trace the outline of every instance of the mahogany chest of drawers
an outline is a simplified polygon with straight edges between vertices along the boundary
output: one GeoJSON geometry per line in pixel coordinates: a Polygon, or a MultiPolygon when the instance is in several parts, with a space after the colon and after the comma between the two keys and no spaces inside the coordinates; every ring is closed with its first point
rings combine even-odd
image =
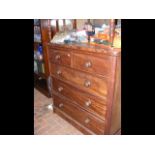
{"type": "Polygon", "coordinates": [[[121,49],[114,49],[106,47],[105,48],[101,48],[88,45],[81,45],[52,44],[48,44],[48,50],[50,71],[52,82],[52,95],[54,103],[54,111],[59,115],[68,121],[76,127],[85,134],[115,134],[121,127],[121,102],[120,98],[121,90],[121,68],[120,70],[121,62],[121,49]]]}

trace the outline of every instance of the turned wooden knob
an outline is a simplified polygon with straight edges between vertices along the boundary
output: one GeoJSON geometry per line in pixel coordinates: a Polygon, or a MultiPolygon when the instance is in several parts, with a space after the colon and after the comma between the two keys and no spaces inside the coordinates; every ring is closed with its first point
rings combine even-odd
{"type": "Polygon", "coordinates": [[[59,109],[60,108],[64,106],[63,103],[60,103],[59,105],[59,109]]]}
{"type": "Polygon", "coordinates": [[[91,82],[88,80],[87,79],[84,83],[85,88],[86,87],[90,87],[91,86],[91,82]]]}
{"type": "Polygon", "coordinates": [[[58,91],[61,92],[62,92],[63,88],[64,87],[58,87],[58,91]]]}
{"type": "Polygon", "coordinates": [[[57,70],[56,74],[57,72],[57,75],[60,75],[62,73],[61,70],[57,70]]]}
{"type": "Polygon", "coordinates": [[[89,61],[85,63],[85,67],[88,68],[92,66],[92,63],[89,61]]]}
{"type": "Polygon", "coordinates": [[[91,101],[92,100],[89,100],[85,102],[85,105],[88,107],[92,104],[91,101]]]}
{"type": "Polygon", "coordinates": [[[89,118],[86,118],[84,122],[87,124],[91,121],[90,120],[89,118]]]}
{"type": "Polygon", "coordinates": [[[71,56],[69,52],[67,55],[69,58],[71,56]]]}
{"type": "Polygon", "coordinates": [[[56,55],[55,58],[55,60],[59,60],[60,59],[60,55],[56,55]]]}

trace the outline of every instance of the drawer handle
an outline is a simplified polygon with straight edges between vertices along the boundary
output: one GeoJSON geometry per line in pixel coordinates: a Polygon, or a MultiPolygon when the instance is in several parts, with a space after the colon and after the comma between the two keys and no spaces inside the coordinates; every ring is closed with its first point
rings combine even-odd
{"type": "Polygon", "coordinates": [[[60,108],[64,106],[63,103],[60,103],[59,105],[59,109],[60,108]]]}
{"type": "Polygon", "coordinates": [[[85,119],[84,123],[85,122],[87,125],[90,121],[90,120],[89,118],[85,119]]]}
{"type": "Polygon", "coordinates": [[[63,88],[64,87],[58,87],[58,91],[61,92],[62,92],[63,88]]]}
{"type": "Polygon", "coordinates": [[[91,82],[88,80],[87,79],[84,83],[85,88],[86,87],[90,87],[91,86],[91,82]]]}
{"type": "Polygon", "coordinates": [[[92,63],[89,61],[85,63],[85,67],[88,68],[92,66],[92,63]]]}
{"type": "Polygon", "coordinates": [[[61,70],[57,70],[56,74],[57,72],[57,75],[60,75],[62,73],[61,70]]]}
{"type": "Polygon", "coordinates": [[[91,100],[89,100],[85,102],[85,104],[88,108],[92,103],[91,100]]]}
{"type": "Polygon", "coordinates": [[[56,55],[55,58],[55,60],[59,60],[60,59],[60,55],[56,55]]]}
{"type": "Polygon", "coordinates": [[[68,53],[67,56],[70,57],[70,53],[68,53]]]}

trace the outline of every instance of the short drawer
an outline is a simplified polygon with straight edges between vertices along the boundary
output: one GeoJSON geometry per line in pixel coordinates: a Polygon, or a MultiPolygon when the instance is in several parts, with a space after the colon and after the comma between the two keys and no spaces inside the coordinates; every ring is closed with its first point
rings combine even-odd
{"type": "Polygon", "coordinates": [[[66,97],[74,102],[86,110],[99,117],[104,120],[105,120],[106,110],[107,110],[106,101],[102,100],[99,99],[94,96],[88,94],[81,91],[80,91],[74,87],[54,78],[53,79],[53,90],[66,97]]]}
{"type": "Polygon", "coordinates": [[[57,64],[69,66],[71,65],[71,53],[68,51],[63,51],[52,49],[50,49],[49,56],[50,62],[57,64]]]}
{"type": "Polygon", "coordinates": [[[100,119],[83,110],[74,104],[72,103],[70,103],[63,99],[55,95],[54,96],[54,105],[57,109],[58,108],[65,113],[83,125],[94,132],[94,133],[99,134],[103,134],[104,132],[104,121],[103,121],[100,119]]]}
{"type": "Polygon", "coordinates": [[[94,95],[102,97],[107,98],[108,88],[108,83],[106,78],[99,78],[95,76],[89,75],[83,72],[76,71],[73,69],[71,69],[66,67],[58,66],[60,65],[51,64],[51,74],[74,85],[85,91],[94,95]]]}
{"type": "Polygon", "coordinates": [[[100,74],[101,75],[105,76],[110,74],[111,70],[111,68],[110,57],[106,56],[101,58],[92,56],[91,55],[87,55],[81,54],[73,53],[73,59],[72,63],[73,61],[72,67],[79,70],[86,71],[92,73],[100,74]]]}

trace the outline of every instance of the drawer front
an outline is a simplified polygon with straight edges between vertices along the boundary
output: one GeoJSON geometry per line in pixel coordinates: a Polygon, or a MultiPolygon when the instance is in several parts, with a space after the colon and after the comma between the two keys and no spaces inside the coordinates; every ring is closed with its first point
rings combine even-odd
{"type": "Polygon", "coordinates": [[[51,49],[50,53],[49,54],[50,62],[57,64],[69,66],[71,65],[71,53],[68,51],[63,51],[51,49]]]}
{"type": "Polygon", "coordinates": [[[54,106],[58,108],[62,111],[64,112],[71,117],[80,123],[94,132],[94,133],[99,134],[103,134],[104,130],[104,121],[101,120],[93,116],[87,112],[83,110],[77,106],[71,103],[69,103],[65,100],[55,95],[54,96],[54,106]]]}
{"type": "Polygon", "coordinates": [[[108,89],[107,79],[103,78],[98,78],[94,76],[89,75],[85,73],[79,72],[69,68],[55,65],[56,64],[51,64],[51,73],[57,77],[63,80],[65,80],[69,82],[74,85],[78,86],[79,88],[92,94],[98,96],[106,98],[107,97],[108,89]]]}
{"type": "Polygon", "coordinates": [[[110,74],[111,68],[110,57],[106,57],[106,56],[102,58],[95,57],[87,55],[73,53],[73,65],[72,63],[73,68],[85,71],[92,73],[94,73],[99,74],[105,76],[103,75],[107,75],[110,74]]]}
{"type": "Polygon", "coordinates": [[[95,97],[91,95],[86,94],[88,93],[81,92],[72,86],[69,85],[61,81],[54,78],[53,79],[53,87],[54,91],[55,91],[66,97],[71,100],[75,102],[83,108],[88,111],[99,117],[104,120],[105,120],[106,110],[107,108],[105,104],[107,103],[104,101],[102,101],[95,97]]]}

